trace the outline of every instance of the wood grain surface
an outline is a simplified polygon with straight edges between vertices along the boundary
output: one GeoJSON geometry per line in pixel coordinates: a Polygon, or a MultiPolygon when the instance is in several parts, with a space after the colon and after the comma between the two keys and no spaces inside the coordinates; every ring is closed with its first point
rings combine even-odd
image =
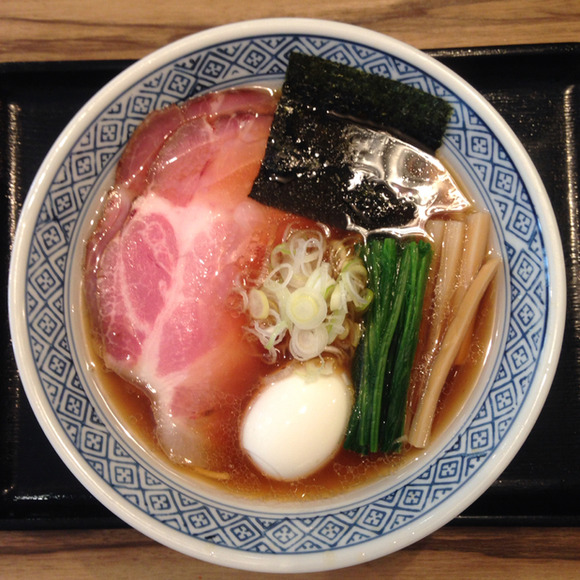
{"type": "MultiPolygon", "coordinates": [[[[186,35],[218,25],[252,18],[297,16],[330,19],[358,25],[387,34],[421,48],[436,48],[547,43],[580,41],[580,0],[331,0],[279,2],[271,0],[214,0],[207,2],[180,0],[165,2],[154,0],[0,0],[0,62],[114,59],[135,59],[186,35]]],[[[390,556],[345,570],[310,574],[311,579],[344,578],[371,580],[377,578],[580,578],[580,530],[576,528],[503,528],[447,526],[429,537],[390,556]]],[[[245,578],[297,578],[290,575],[249,574],[198,561],[175,552],[130,529],[78,531],[0,531],[0,579],[89,578],[112,580],[119,578],[186,578],[190,579],[245,578]]]]}
{"type": "Polygon", "coordinates": [[[387,34],[420,48],[433,48],[580,41],[580,2],[576,0],[319,0],[315,2],[300,0],[285,2],[269,0],[213,0],[206,2],[195,0],[174,0],[170,2],[158,2],[154,0],[1,0],[0,5],[0,61],[22,61],[37,60],[139,58],[157,48],[186,35],[217,25],[248,19],[270,17],[309,17],[336,20],[358,25],[387,34]]]}
{"type": "Polygon", "coordinates": [[[577,529],[479,528],[447,527],[406,549],[377,560],[346,569],[314,573],[305,575],[252,573],[238,571],[193,559],[162,546],[129,529],[117,530],[74,531],[0,532],[0,578],[13,580],[76,579],[114,580],[121,579],[202,579],[207,580],[251,578],[255,580],[277,579],[284,580],[306,577],[310,580],[331,580],[343,578],[354,580],[439,578],[452,579],[544,579],[572,580],[580,577],[578,554],[580,535],[577,529]]]}

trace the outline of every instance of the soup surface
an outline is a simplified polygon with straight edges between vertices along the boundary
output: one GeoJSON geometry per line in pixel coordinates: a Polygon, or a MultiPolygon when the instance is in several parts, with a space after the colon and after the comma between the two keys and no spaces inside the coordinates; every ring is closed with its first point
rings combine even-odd
{"type": "MultiPolygon", "coordinates": [[[[302,480],[290,482],[277,481],[262,475],[239,447],[239,432],[244,410],[260,385],[261,378],[274,372],[272,365],[255,356],[244,380],[248,386],[247,392],[229,408],[218,437],[222,443],[216,451],[219,455],[212,463],[226,470],[215,473],[200,470],[193,465],[175,463],[169,459],[157,437],[157,428],[150,397],[141,387],[135,386],[107,368],[102,358],[97,354],[99,346],[92,341],[93,366],[100,389],[115,415],[138,444],[151,452],[171,470],[175,470],[192,478],[192,486],[199,477],[228,492],[249,497],[280,501],[297,500],[313,500],[335,496],[385,477],[424,454],[425,450],[406,446],[401,454],[376,454],[365,456],[343,449],[320,471],[302,480]]],[[[442,392],[432,430],[432,438],[436,439],[461,412],[485,363],[491,344],[496,298],[496,287],[492,284],[480,306],[468,359],[451,373],[442,392]]],[[[423,371],[418,364],[414,371],[414,378],[423,371]]],[[[418,350],[417,361],[422,353],[418,350]]]]}
{"type": "MultiPolygon", "coordinates": [[[[245,331],[252,323],[250,315],[235,302],[235,287],[264,279],[264,269],[290,223],[298,230],[316,227],[312,221],[261,205],[247,197],[260,167],[277,96],[267,91],[241,89],[209,96],[153,114],[136,133],[119,164],[116,183],[109,195],[101,220],[88,245],[85,280],[86,320],[97,381],[114,414],[139,445],[153,451],[169,468],[211,482],[230,493],[280,500],[326,498],[385,476],[425,452],[404,443],[401,453],[363,455],[341,448],[332,459],[312,475],[293,481],[278,481],[261,473],[240,446],[240,430],[245,410],[260,391],[264,379],[289,362],[286,354],[273,361],[260,350],[261,345],[245,331]]],[[[443,387],[433,425],[432,438],[437,436],[460,411],[475,383],[489,351],[495,306],[495,287],[492,282],[478,308],[466,358],[454,366],[443,387]]],[[[420,342],[410,388],[422,382],[430,367],[426,341],[420,342]]],[[[427,306],[421,328],[422,336],[428,336],[433,319],[446,320],[427,306]]],[[[429,274],[432,288],[426,302],[435,302],[439,263],[434,263],[429,274]]],[[[350,376],[352,351],[334,363],[350,376]]],[[[353,234],[329,229],[329,239],[335,241],[353,234]]],[[[466,217],[458,214],[453,221],[462,222],[466,217]]]]}

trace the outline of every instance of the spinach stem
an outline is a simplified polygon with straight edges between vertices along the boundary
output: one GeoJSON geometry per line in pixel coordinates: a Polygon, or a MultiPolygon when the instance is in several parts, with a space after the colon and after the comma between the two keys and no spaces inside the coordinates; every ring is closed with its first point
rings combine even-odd
{"type": "Polygon", "coordinates": [[[369,286],[374,294],[374,299],[364,321],[364,335],[357,351],[353,374],[357,395],[347,432],[345,447],[364,454],[398,448],[397,440],[401,437],[405,421],[406,401],[412,365],[416,351],[424,294],[432,251],[429,243],[422,241],[399,242],[393,238],[369,238],[362,252],[369,274],[369,286]]]}

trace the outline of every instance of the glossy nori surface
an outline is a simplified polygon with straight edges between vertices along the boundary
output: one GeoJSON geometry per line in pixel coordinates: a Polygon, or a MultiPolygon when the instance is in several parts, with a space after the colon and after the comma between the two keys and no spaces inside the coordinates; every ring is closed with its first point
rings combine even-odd
{"type": "Polygon", "coordinates": [[[441,144],[452,110],[451,106],[440,98],[404,84],[317,57],[292,52],[261,169],[250,196],[262,203],[344,229],[351,224],[366,230],[403,226],[415,220],[416,210],[413,202],[397,194],[381,177],[384,171],[389,176],[389,169],[383,167],[381,135],[395,131],[409,138],[427,150],[434,150],[441,144]]]}

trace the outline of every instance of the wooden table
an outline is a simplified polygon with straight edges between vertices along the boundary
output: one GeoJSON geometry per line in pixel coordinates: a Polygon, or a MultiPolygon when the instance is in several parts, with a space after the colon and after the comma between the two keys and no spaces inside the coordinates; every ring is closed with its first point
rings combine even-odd
{"type": "MultiPolygon", "coordinates": [[[[103,2],[88,0],[3,0],[0,4],[0,61],[50,61],[77,59],[135,59],[181,37],[213,26],[250,18],[297,16],[332,19],[355,24],[387,34],[421,48],[503,45],[580,41],[580,1],[572,0],[332,0],[276,2],[270,0],[213,0],[207,3],[184,0],[161,2],[154,0],[118,0],[103,2]]],[[[398,553],[348,570],[313,574],[311,578],[437,578],[441,577],[486,578],[580,578],[580,528],[503,528],[448,526],[433,535],[398,553]]],[[[0,531],[0,578],[7,578],[156,578],[244,578],[250,575],[192,559],[168,549],[129,529],[79,531],[0,531]]],[[[271,577],[255,573],[254,578],[271,577]]]]}
{"type": "Polygon", "coordinates": [[[0,7],[0,61],[138,58],[176,39],[216,25],[255,18],[272,17],[307,17],[331,19],[363,26],[392,36],[420,48],[433,48],[580,41],[580,4],[575,0],[332,0],[275,2],[271,0],[213,0],[206,2],[179,0],[160,2],[153,0],[117,0],[110,2],[86,0],[2,0],[0,7]]]}

